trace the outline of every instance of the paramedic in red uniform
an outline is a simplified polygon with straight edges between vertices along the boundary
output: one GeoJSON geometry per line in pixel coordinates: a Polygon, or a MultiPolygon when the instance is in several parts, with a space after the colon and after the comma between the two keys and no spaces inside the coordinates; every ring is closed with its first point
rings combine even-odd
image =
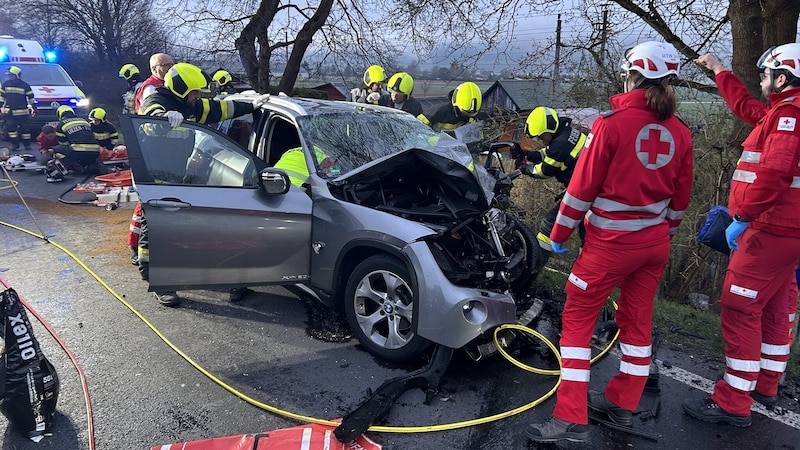
{"type": "Polygon", "coordinates": [[[584,443],[589,437],[588,408],[623,426],[630,426],[648,376],[651,356],[651,328],[654,297],[670,252],[670,240],[675,234],[689,202],[693,176],[692,140],[688,127],[675,116],[676,102],[669,80],[678,75],[680,56],[672,45],[658,42],[644,42],[627,51],[622,66],[625,93],[610,97],[612,111],[603,115],[594,123],[560,208],[550,238],[553,252],[566,253],[564,243],[583,220],[586,228],[585,244],[572,269],[566,287],[567,299],[563,313],[560,349],[562,360],[561,381],[552,418],[542,424],[529,424],[524,431],[535,442],[554,442],[565,440],[584,443]],[[605,392],[588,391],[590,378],[590,341],[600,311],[615,286],[621,287],[616,318],[620,333],[621,362],[619,371],[608,384],[605,392]]]}
{"type": "Polygon", "coordinates": [[[725,341],[726,373],[717,383],[711,396],[703,399],[687,399],[683,405],[684,411],[691,416],[707,422],[721,422],[743,427],[751,425],[750,409],[754,392],[762,396],[776,396],[777,383],[787,364],[790,343],[789,320],[791,282],[800,253],[800,107],[800,43],[790,43],[766,50],[757,64],[762,71],[761,91],[769,96],[770,109],[742,144],[745,151],[733,175],[730,198],[734,220],[726,230],[726,238],[732,251],[720,300],[722,329],[725,341]]]}
{"type": "MultiPolygon", "coordinates": [[[[715,80],[721,95],[734,114],[754,129],[752,136],[756,137],[760,133],[769,108],[770,82],[765,74],[761,79],[761,99],[751,97],[742,81],[723,65],[715,55],[707,54],[695,60],[696,63],[714,72],[715,80]]],[[[769,409],[773,408],[777,402],[778,381],[783,375],[789,355],[789,349],[774,354],[763,353],[761,357],[763,362],[755,389],[750,394],[753,399],[769,409]]],[[[787,317],[789,322],[787,339],[790,344],[793,339],[797,305],[797,288],[796,277],[792,277],[785,292],[789,306],[787,317]]],[[[752,163],[760,161],[761,149],[755,147],[756,139],[748,139],[742,144],[746,146],[736,167],[746,172],[754,169],[752,163]]],[[[728,207],[730,211],[738,211],[742,196],[730,195],[728,207]]]]}

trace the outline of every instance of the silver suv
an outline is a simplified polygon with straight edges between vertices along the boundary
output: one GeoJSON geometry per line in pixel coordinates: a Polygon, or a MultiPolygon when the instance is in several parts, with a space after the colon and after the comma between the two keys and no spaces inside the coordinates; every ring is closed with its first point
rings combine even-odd
{"type": "MultiPolygon", "coordinates": [[[[222,123],[217,128],[185,122],[174,130],[163,117],[122,116],[121,123],[136,184],[148,222],[150,241],[150,290],[164,290],[269,285],[296,285],[337,311],[343,311],[359,341],[371,353],[386,360],[403,361],[419,356],[434,343],[457,349],[488,335],[499,324],[516,322],[516,298],[524,296],[535,276],[534,269],[539,248],[531,231],[503,210],[511,182],[500,171],[476,165],[466,146],[445,134],[437,134],[412,116],[399,110],[354,103],[292,98],[276,95],[255,114],[222,123]],[[297,185],[291,183],[288,171],[274,167],[288,150],[302,148],[308,175],[289,170],[297,185]]],[[[241,93],[227,98],[252,101],[256,93],[241,93]]]]}

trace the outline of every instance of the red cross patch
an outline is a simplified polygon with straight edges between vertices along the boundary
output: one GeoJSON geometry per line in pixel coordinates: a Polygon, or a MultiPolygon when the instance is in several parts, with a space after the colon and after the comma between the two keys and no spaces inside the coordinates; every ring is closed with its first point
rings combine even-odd
{"type": "Polygon", "coordinates": [[[638,159],[648,169],[654,170],[664,166],[670,162],[675,152],[675,144],[673,136],[667,128],[659,124],[646,124],[639,132],[636,138],[635,147],[638,159]]]}

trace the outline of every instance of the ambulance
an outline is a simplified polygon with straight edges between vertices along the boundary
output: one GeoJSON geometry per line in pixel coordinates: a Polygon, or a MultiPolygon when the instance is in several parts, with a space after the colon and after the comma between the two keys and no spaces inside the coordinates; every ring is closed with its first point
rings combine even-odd
{"type": "Polygon", "coordinates": [[[21,69],[21,78],[31,86],[35,97],[34,102],[38,112],[36,116],[30,120],[33,135],[37,135],[40,128],[46,124],[55,126],[58,121],[56,113],[57,108],[62,105],[71,106],[79,116],[86,116],[90,109],[90,102],[80,88],[80,82],[75,82],[63,68],[55,62],[57,58],[57,53],[53,51],[47,51],[36,41],[20,39],[16,39],[8,35],[0,35],[0,76],[4,81],[9,67],[16,66],[21,69]]]}

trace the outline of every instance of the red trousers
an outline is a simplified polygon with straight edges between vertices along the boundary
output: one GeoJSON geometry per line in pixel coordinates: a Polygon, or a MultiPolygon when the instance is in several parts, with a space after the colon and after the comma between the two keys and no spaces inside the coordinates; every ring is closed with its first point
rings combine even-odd
{"type": "Polygon", "coordinates": [[[609,382],[605,391],[608,399],[617,405],[630,410],[636,409],[648,377],[651,353],[652,319],[654,299],[661,275],[669,257],[670,245],[667,240],[654,246],[634,249],[608,248],[596,244],[585,246],[575,263],[566,286],[567,299],[562,318],[562,337],[560,341],[560,349],[562,356],[562,381],[557,393],[557,401],[553,415],[561,420],[587,425],[587,401],[590,373],[590,343],[599,313],[614,287],[620,286],[620,294],[616,316],[617,324],[620,330],[620,346],[622,353],[620,370],[609,382]]]}
{"type": "Polygon", "coordinates": [[[722,329],[725,342],[726,370],[724,378],[717,382],[711,397],[721,408],[731,414],[746,416],[750,414],[750,407],[753,401],[749,394],[754,390],[764,395],[773,396],[777,394],[778,382],[786,368],[790,350],[791,332],[790,316],[797,308],[797,287],[794,278],[800,251],[800,239],[793,237],[781,237],[748,227],[739,238],[739,250],[732,252],[720,300],[722,329]]]}
{"type": "Polygon", "coordinates": [[[141,228],[143,217],[143,211],[141,203],[137,201],[131,220],[127,237],[127,243],[129,247],[134,248],[138,247],[139,239],[141,232],[141,228]]]}

